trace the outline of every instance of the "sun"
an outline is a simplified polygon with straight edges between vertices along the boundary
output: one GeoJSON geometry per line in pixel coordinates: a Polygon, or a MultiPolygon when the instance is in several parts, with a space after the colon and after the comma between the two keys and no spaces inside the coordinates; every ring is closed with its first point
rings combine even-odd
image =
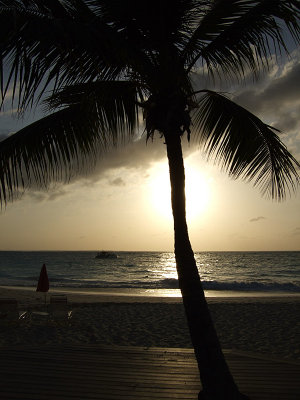
{"type": "MultiPolygon", "coordinates": [[[[196,219],[208,210],[210,202],[211,193],[209,179],[199,170],[190,164],[186,163],[185,170],[186,212],[188,222],[196,219]]],[[[151,203],[160,216],[168,219],[172,219],[171,200],[171,191],[170,186],[168,166],[164,164],[160,163],[155,165],[150,172],[149,189],[150,193],[151,203]]]]}

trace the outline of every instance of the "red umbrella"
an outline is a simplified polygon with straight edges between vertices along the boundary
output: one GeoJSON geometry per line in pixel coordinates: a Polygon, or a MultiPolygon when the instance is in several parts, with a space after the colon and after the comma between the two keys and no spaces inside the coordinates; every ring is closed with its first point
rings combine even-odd
{"type": "Polygon", "coordinates": [[[49,288],[49,281],[47,272],[45,263],[43,266],[42,266],[39,278],[36,291],[39,292],[44,292],[45,294],[45,304],[46,302],[46,292],[48,292],[49,288]]]}

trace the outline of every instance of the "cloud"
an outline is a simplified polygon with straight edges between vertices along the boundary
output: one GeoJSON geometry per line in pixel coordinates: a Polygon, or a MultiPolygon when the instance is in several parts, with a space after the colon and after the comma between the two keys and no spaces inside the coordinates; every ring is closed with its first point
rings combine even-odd
{"type": "Polygon", "coordinates": [[[110,185],[115,186],[125,186],[126,184],[122,178],[119,177],[114,179],[109,181],[110,185]]]}
{"type": "Polygon", "coordinates": [[[300,158],[300,121],[299,117],[300,113],[300,51],[296,50],[292,55],[290,59],[281,67],[276,67],[268,74],[264,80],[255,85],[249,85],[237,91],[233,97],[233,101],[247,109],[259,117],[266,123],[273,126],[282,131],[279,135],[281,140],[286,144],[289,151],[299,160],[300,158]]]}
{"type": "Polygon", "coordinates": [[[268,79],[265,79],[263,85],[260,84],[256,86],[246,87],[234,96],[234,101],[249,109],[256,114],[263,113],[277,113],[278,109],[282,109],[288,106],[293,108],[295,104],[300,102],[299,92],[300,94],[300,55],[295,53],[295,56],[292,60],[288,62],[284,68],[278,72],[277,76],[271,73],[268,75],[268,79]]]}
{"type": "Polygon", "coordinates": [[[29,190],[24,193],[24,198],[29,198],[34,201],[40,202],[49,201],[54,201],[64,196],[70,192],[70,190],[65,186],[64,186],[58,185],[60,186],[55,186],[47,190],[29,190]]]}
{"type": "Polygon", "coordinates": [[[205,88],[225,92],[235,102],[259,117],[264,122],[282,131],[279,135],[282,141],[297,160],[300,160],[300,121],[299,117],[300,113],[300,51],[299,48],[292,52],[289,58],[285,58],[279,65],[275,58],[269,59],[270,65],[270,71],[260,77],[258,81],[255,81],[248,76],[246,70],[246,76],[245,81],[240,84],[236,83],[231,86],[227,80],[210,82],[204,74],[194,74],[193,79],[197,89],[201,89],[205,88]]]}
{"type": "MultiPolygon", "coordinates": [[[[166,147],[163,139],[159,135],[155,135],[154,140],[147,143],[145,136],[138,140],[132,142],[127,145],[116,148],[99,157],[94,166],[87,167],[72,176],[70,180],[62,178],[62,180],[58,182],[50,184],[48,189],[40,188],[37,184],[32,183],[29,188],[25,181],[26,191],[19,190],[15,192],[15,200],[29,199],[36,202],[54,201],[71,193],[79,187],[88,187],[94,184],[98,183],[104,186],[121,187],[128,186],[131,182],[132,176],[137,174],[143,178],[147,179],[147,171],[156,163],[166,159],[166,147]]],[[[183,145],[184,153],[186,157],[195,151],[195,146],[188,144],[186,138],[183,138],[183,145]]],[[[9,136],[9,131],[5,129],[0,130],[0,140],[9,136]]]]}
{"type": "Polygon", "coordinates": [[[253,218],[248,221],[251,222],[256,222],[261,220],[265,220],[266,218],[262,216],[258,216],[260,217],[253,218]]]}
{"type": "MultiPolygon", "coordinates": [[[[132,142],[125,146],[114,149],[102,156],[100,156],[95,165],[87,171],[83,171],[73,178],[72,183],[79,180],[98,181],[104,178],[108,172],[111,174],[111,172],[121,170],[139,170],[144,173],[155,163],[159,162],[167,159],[166,148],[163,138],[156,135],[153,141],[148,141],[147,144],[144,136],[140,139],[132,142]]],[[[183,140],[183,146],[184,158],[196,151],[196,146],[188,144],[185,138],[183,140]]],[[[110,178],[110,185],[125,185],[125,180],[118,176],[114,179],[110,178]]]]}
{"type": "Polygon", "coordinates": [[[6,116],[10,116],[17,115],[19,113],[19,109],[18,108],[14,108],[12,109],[11,109],[7,111],[0,111],[0,117],[6,116]]]}
{"type": "Polygon", "coordinates": [[[298,227],[294,229],[292,233],[292,236],[299,236],[300,234],[300,227],[298,227]]]}
{"type": "Polygon", "coordinates": [[[10,136],[10,134],[9,129],[0,129],[0,142],[4,140],[9,136],[10,136]]]}

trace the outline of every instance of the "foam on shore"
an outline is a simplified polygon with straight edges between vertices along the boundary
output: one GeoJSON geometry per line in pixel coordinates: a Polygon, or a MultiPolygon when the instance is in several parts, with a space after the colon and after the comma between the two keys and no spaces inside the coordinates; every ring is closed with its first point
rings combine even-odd
{"type": "MultiPolygon", "coordinates": [[[[46,296],[48,299],[51,294],[67,294],[69,302],[79,303],[123,302],[132,303],[138,302],[161,303],[182,303],[181,293],[179,289],[157,289],[113,288],[76,288],[64,287],[60,288],[56,287],[50,289],[46,296]]],[[[214,302],[235,302],[276,301],[289,301],[300,300],[300,293],[270,292],[245,292],[229,291],[205,290],[205,295],[209,303],[214,302]]],[[[40,301],[46,295],[36,292],[36,287],[0,286],[0,296],[5,297],[16,297],[21,304],[32,304],[40,301]]]]}

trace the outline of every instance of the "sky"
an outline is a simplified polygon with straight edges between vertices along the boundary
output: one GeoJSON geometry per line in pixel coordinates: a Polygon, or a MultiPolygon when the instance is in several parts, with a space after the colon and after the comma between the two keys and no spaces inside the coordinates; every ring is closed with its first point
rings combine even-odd
{"type": "MultiPolygon", "coordinates": [[[[0,250],[91,250],[140,251],[173,251],[173,225],[171,211],[166,149],[162,139],[157,135],[152,142],[146,142],[144,137],[124,147],[111,152],[98,162],[94,169],[87,174],[78,176],[68,184],[56,184],[47,191],[34,190],[28,191],[19,199],[7,205],[0,214],[0,250]]],[[[252,184],[230,179],[218,166],[206,160],[193,138],[190,144],[183,140],[183,145],[186,173],[187,216],[191,243],[194,251],[300,251],[300,190],[280,203],[262,197],[258,188],[254,188],[252,184]]],[[[289,59],[279,66],[275,64],[270,72],[256,83],[249,82],[241,87],[228,87],[229,97],[258,116],[265,122],[281,130],[280,138],[296,159],[300,161],[300,50],[295,50],[289,59]]],[[[0,114],[0,140],[40,116],[30,114],[20,121],[15,118],[15,109],[11,113],[8,104],[0,114]]],[[[211,85],[210,89],[219,89],[211,85]]]]}

